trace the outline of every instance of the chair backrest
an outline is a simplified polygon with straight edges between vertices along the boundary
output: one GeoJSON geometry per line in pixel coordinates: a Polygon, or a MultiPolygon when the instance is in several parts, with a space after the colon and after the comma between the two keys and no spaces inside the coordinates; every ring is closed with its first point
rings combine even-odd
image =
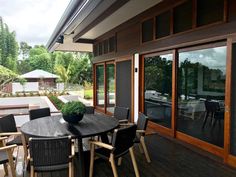
{"type": "Polygon", "coordinates": [[[149,120],[147,116],[145,114],[141,113],[139,113],[139,115],[137,125],[137,129],[140,130],[146,130],[148,121],[149,120]]]}
{"type": "Polygon", "coordinates": [[[116,106],[114,109],[114,117],[119,120],[124,120],[129,118],[129,108],[124,107],[120,107],[116,106]]]}
{"type": "Polygon", "coordinates": [[[14,115],[10,114],[10,115],[5,116],[1,118],[0,119],[0,132],[17,132],[16,124],[15,122],[14,115]]]}
{"type": "Polygon", "coordinates": [[[29,111],[29,116],[31,121],[32,120],[43,117],[50,116],[51,115],[50,110],[50,108],[41,108],[39,109],[34,109],[29,111]]]}
{"type": "Polygon", "coordinates": [[[94,107],[92,106],[86,106],[86,110],[85,114],[94,114],[94,107]]]}
{"type": "Polygon", "coordinates": [[[113,151],[114,154],[117,155],[122,155],[128,152],[129,148],[133,146],[135,137],[136,135],[136,131],[137,127],[134,123],[134,125],[128,127],[117,129],[114,131],[112,139],[112,146],[115,147],[113,151]]]}
{"type": "Polygon", "coordinates": [[[33,160],[32,165],[35,167],[40,167],[45,166],[43,167],[50,166],[54,166],[59,165],[68,164],[70,160],[69,157],[71,154],[71,141],[70,137],[60,137],[58,138],[30,138],[29,143],[30,155],[33,160]]]}
{"type": "Polygon", "coordinates": [[[205,101],[205,108],[207,112],[215,113],[215,112],[220,110],[220,107],[219,102],[211,101],[207,101],[209,100],[205,101]]]}

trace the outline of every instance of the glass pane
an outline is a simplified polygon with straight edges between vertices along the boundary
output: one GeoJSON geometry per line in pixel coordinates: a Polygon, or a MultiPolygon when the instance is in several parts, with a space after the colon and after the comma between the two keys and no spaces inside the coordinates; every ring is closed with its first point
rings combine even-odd
{"type": "Polygon", "coordinates": [[[151,19],[144,21],[142,24],[142,42],[145,42],[153,40],[153,19],[151,19]]]}
{"type": "Polygon", "coordinates": [[[159,38],[164,37],[170,35],[170,23],[171,15],[170,11],[166,11],[168,12],[165,12],[161,14],[156,17],[156,39],[159,38]]]}
{"type": "Polygon", "coordinates": [[[200,26],[201,26],[209,24],[216,22],[221,21],[223,20],[224,12],[224,0],[198,0],[197,3],[197,25],[200,26]]]}
{"type": "Polygon", "coordinates": [[[115,100],[115,69],[114,64],[109,64],[106,66],[106,70],[107,86],[107,111],[112,113],[114,112],[115,100]]]}
{"type": "Polygon", "coordinates": [[[100,66],[96,66],[96,101],[97,101],[96,105],[99,106],[104,107],[104,96],[105,98],[104,93],[104,66],[102,65],[98,65],[100,66]]]}
{"type": "Polygon", "coordinates": [[[171,127],[171,107],[172,85],[172,62],[173,58],[172,54],[168,54],[166,55],[159,55],[151,57],[146,57],[144,61],[145,88],[145,104],[144,102],[146,116],[147,115],[150,119],[150,120],[156,123],[166,127],[171,127]]]}
{"type": "MultiPolygon", "coordinates": [[[[236,104],[236,91],[235,93],[234,88],[236,88],[236,80],[235,78],[236,74],[236,70],[232,70],[232,88],[231,98],[232,102],[231,109],[231,115],[230,128],[231,132],[230,137],[230,153],[235,156],[236,156],[236,108],[235,110],[236,104]]],[[[235,66],[236,64],[236,59],[235,61],[236,55],[236,44],[235,42],[232,46],[232,65],[235,66]]]]}
{"type": "Polygon", "coordinates": [[[224,133],[224,109],[225,89],[226,67],[226,47],[225,46],[221,47],[211,48],[205,49],[185,52],[179,53],[178,87],[178,109],[177,130],[202,140],[218,146],[223,147],[224,133]]]}

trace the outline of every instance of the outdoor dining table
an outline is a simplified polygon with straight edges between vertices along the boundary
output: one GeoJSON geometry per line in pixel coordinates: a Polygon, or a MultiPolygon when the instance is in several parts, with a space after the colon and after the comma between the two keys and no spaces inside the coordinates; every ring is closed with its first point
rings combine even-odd
{"type": "Polygon", "coordinates": [[[101,114],[85,114],[83,118],[79,123],[75,124],[69,124],[63,120],[62,115],[50,116],[37,119],[27,122],[22,125],[21,129],[22,133],[27,137],[25,138],[34,137],[45,137],[45,138],[65,136],[70,136],[78,141],[78,149],[79,169],[79,173],[80,177],[85,177],[85,166],[84,159],[83,144],[82,139],[87,137],[91,137],[99,135],[103,135],[117,128],[119,124],[117,119],[113,118],[113,117],[101,114]]]}

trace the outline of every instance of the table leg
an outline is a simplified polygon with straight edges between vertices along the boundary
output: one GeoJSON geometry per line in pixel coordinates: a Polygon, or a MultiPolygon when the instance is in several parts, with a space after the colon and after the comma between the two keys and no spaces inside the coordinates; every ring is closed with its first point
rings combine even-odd
{"type": "Polygon", "coordinates": [[[82,138],[78,138],[78,154],[79,158],[78,156],[79,162],[79,176],[81,177],[85,177],[85,162],[83,148],[82,138]]]}

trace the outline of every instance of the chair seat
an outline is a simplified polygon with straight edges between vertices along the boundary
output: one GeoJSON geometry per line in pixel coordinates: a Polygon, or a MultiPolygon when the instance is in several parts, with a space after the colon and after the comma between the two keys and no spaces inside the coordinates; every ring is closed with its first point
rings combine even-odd
{"type": "Polygon", "coordinates": [[[47,172],[61,170],[68,169],[69,168],[69,164],[61,164],[59,165],[45,166],[38,166],[33,169],[37,172],[47,172]]]}
{"type": "MultiPolygon", "coordinates": [[[[3,164],[8,162],[8,156],[6,152],[4,151],[0,151],[0,164],[3,164]]],[[[15,160],[15,157],[12,158],[15,160]]]]}
{"type": "Polygon", "coordinates": [[[7,147],[8,145],[12,145],[15,144],[19,146],[23,145],[22,142],[21,138],[22,137],[18,136],[16,137],[12,140],[6,143],[7,147]]]}
{"type": "Polygon", "coordinates": [[[99,148],[95,150],[96,155],[102,158],[107,160],[108,159],[109,159],[111,151],[105,148],[99,148]]]}

